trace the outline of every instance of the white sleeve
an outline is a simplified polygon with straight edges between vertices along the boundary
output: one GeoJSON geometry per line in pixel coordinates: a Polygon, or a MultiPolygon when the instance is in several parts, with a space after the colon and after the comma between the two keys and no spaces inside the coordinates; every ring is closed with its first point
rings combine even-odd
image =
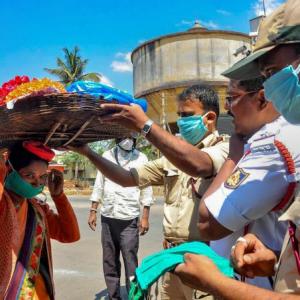
{"type": "Polygon", "coordinates": [[[154,202],[153,195],[153,191],[152,186],[151,186],[144,188],[140,189],[140,204],[143,206],[151,206],[154,202]]]}
{"type": "Polygon", "coordinates": [[[93,189],[93,191],[91,195],[90,200],[96,202],[101,202],[102,199],[103,201],[104,185],[104,176],[98,171],[97,170],[97,174],[95,182],[93,189]]]}
{"type": "Polygon", "coordinates": [[[288,185],[287,174],[284,161],[275,146],[271,150],[253,151],[239,162],[237,167],[232,174],[220,188],[204,200],[207,208],[217,221],[225,227],[232,231],[237,231],[252,221],[260,218],[269,212],[281,201],[287,190],[288,185]]]}

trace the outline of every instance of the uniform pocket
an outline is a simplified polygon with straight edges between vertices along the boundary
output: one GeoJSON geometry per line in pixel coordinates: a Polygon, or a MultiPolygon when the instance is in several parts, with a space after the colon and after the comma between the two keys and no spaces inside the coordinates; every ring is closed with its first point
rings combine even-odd
{"type": "Polygon", "coordinates": [[[178,170],[170,169],[164,169],[165,176],[164,177],[164,183],[165,197],[165,201],[167,204],[171,204],[175,202],[180,194],[180,192],[181,186],[180,186],[178,170]]]}

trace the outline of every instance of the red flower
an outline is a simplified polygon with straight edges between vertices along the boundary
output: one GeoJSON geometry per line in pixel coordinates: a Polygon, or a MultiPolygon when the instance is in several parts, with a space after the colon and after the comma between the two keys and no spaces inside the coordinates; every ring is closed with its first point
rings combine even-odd
{"type": "Polygon", "coordinates": [[[22,83],[26,83],[30,81],[29,77],[24,75],[20,77],[22,78],[21,79],[22,83]]]}
{"type": "Polygon", "coordinates": [[[15,81],[19,86],[22,82],[21,77],[20,76],[16,76],[15,79],[15,81]]]}
{"type": "Polygon", "coordinates": [[[0,88],[0,102],[3,96],[5,98],[7,95],[9,93],[15,89],[18,86],[24,83],[30,82],[30,80],[28,76],[20,76],[16,75],[15,78],[8,81],[2,84],[2,88],[0,88]]]}

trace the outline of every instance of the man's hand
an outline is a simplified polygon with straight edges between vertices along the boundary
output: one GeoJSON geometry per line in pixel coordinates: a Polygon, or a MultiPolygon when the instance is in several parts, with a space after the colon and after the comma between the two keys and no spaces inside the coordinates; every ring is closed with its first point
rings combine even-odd
{"type": "Polygon", "coordinates": [[[112,114],[104,116],[100,119],[106,122],[112,122],[117,123],[133,131],[140,132],[149,118],[147,116],[139,105],[130,105],[110,104],[101,104],[101,108],[112,114]]]}
{"type": "Polygon", "coordinates": [[[89,227],[94,231],[95,231],[97,223],[97,213],[95,211],[91,211],[89,216],[88,223],[89,227]]]}
{"type": "Polygon", "coordinates": [[[199,290],[210,293],[211,291],[211,287],[214,281],[218,281],[218,279],[224,277],[220,272],[216,266],[210,259],[205,256],[187,253],[184,257],[185,261],[184,263],[180,264],[176,267],[174,272],[181,280],[184,284],[194,289],[199,290]]]}
{"type": "Polygon", "coordinates": [[[51,197],[55,197],[61,195],[63,192],[64,181],[63,177],[63,173],[57,170],[54,169],[49,173],[48,178],[48,187],[51,197]]]}
{"type": "Polygon", "coordinates": [[[144,218],[144,217],[140,220],[139,227],[139,231],[140,235],[145,235],[149,230],[149,222],[148,218],[144,218]]]}
{"type": "Polygon", "coordinates": [[[256,276],[274,276],[274,266],[277,262],[277,258],[275,253],[263,245],[263,244],[254,234],[248,234],[243,237],[246,241],[241,241],[236,243],[232,250],[231,257],[232,262],[237,272],[242,275],[252,278],[256,276]]]}

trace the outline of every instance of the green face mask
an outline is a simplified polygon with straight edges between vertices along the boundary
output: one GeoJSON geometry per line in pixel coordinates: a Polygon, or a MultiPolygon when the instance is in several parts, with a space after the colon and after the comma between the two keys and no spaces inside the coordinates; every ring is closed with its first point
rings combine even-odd
{"type": "Polygon", "coordinates": [[[32,186],[32,185],[24,180],[15,169],[6,177],[5,183],[5,187],[6,189],[11,191],[22,197],[27,198],[32,198],[39,194],[43,191],[44,187],[44,185],[37,187],[32,186]]]}

